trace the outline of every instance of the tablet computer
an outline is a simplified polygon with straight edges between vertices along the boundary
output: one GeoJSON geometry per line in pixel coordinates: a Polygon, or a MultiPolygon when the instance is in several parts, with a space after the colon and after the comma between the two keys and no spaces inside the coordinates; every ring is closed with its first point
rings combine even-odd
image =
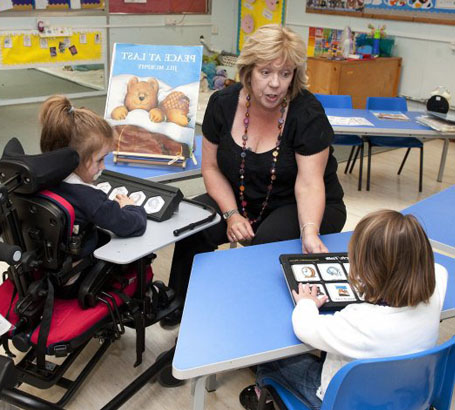
{"type": "Polygon", "coordinates": [[[363,301],[361,297],[351,285],[348,281],[349,267],[349,261],[347,253],[325,253],[323,254],[284,254],[280,255],[280,261],[287,284],[293,301],[292,290],[297,291],[299,283],[306,284],[317,287],[318,291],[318,296],[326,295],[329,300],[319,309],[322,311],[339,310],[352,303],[359,303],[363,301]]]}

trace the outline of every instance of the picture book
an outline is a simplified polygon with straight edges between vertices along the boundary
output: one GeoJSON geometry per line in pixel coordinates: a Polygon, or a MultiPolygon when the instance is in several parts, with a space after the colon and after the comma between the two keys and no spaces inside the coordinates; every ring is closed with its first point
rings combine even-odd
{"type": "Polygon", "coordinates": [[[349,261],[347,253],[326,253],[324,254],[286,254],[280,255],[280,261],[287,284],[293,301],[292,290],[298,291],[299,284],[308,284],[312,287],[317,286],[317,296],[327,296],[328,300],[319,310],[326,311],[340,310],[349,304],[362,302],[362,298],[348,282],[349,266],[349,261]]]}
{"type": "Polygon", "coordinates": [[[394,112],[388,111],[386,112],[371,112],[379,119],[396,120],[405,121],[409,121],[409,117],[407,117],[404,113],[400,112],[394,112]]]}
{"type": "Polygon", "coordinates": [[[154,165],[171,165],[185,167],[187,159],[192,157],[202,58],[202,46],[177,46],[126,44],[114,44],[111,71],[104,118],[113,126],[115,133],[114,162],[124,162],[154,165]]]}

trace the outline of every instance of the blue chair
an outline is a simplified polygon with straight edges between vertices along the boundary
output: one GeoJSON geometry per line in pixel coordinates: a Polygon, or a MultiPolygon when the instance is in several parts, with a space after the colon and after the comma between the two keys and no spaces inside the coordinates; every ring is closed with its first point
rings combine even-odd
{"type": "MultiPolygon", "coordinates": [[[[386,358],[357,360],[349,363],[339,370],[330,382],[325,394],[321,410],[427,410],[433,407],[438,410],[449,410],[455,382],[455,336],[448,341],[427,351],[408,355],[386,358]]],[[[310,410],[296,396],[271,379],[265,379],[265,385],[262,391],[258,409],[262,408],[269,397],[276,398],[275,404],[279,409],[300,410],[310,410]]]]}
{"type": "MultiPolygon", "coordinates": [[[[356,148],[357,148],[349,173],[351,173],[354,165],[360,151],[360,162],[359,175],[358,190],[361,191],[362,181],[364,147],[364,142],[361,137],[354,135],[334,135],[333,145],[337,145],[352,146],[348,160],[344,172],[346,174],[348,170],[356,148]]],[[[352,99],[350,95],[336,95],[314,94],[324,108],[352,108],[352,99]]]]}
{"type": "MultiPolygon", "coordinates": [[[[423,142],[417,138],[411,137],[368,137],[367,141],[368,145],[367,185],[367,192],[370,187],[371,155],[371,149],[375,146],[381,147],[408,148],[397,173],[399,175],[400,175],[409,154],[411,148],[420,148],[419,190],[420,193],[422,190],[423,168],[423,142]]],[[[406,99],[399,97],[367,97],[366,109],[370,110],[381,111],[407,111],[407,106],[406,99]]]]}

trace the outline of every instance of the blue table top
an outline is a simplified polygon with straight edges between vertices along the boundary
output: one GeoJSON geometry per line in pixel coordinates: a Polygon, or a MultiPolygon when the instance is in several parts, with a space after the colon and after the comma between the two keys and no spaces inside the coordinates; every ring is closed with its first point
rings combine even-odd
{"type": "Polygon", "coordinates": [[[416,216],[421,223],[433,245],[437,249],[455,255],[455,217],[453,212],[455,203],[455,185],[416,203],[400,212],[404,214],[412,214],[416,216]]]}
{"type": "MultiPolygon", "coordinates": [[[[183,379],[195,377],[248,366],[301,353],[311,349],[295,338],[292,327],[291,314],[294,306],[279,263],[279,254],[301,253],[301,240],[293,240],[202,254],[195,257],[173,364],[173,372],[175,376],[183,379]]],[[[449,271],[449,283],[444,308],[446,316],[452,316],[455,308],[455,259],[436,253],[436,261],[446,266],[449,271]]],[[[347,250],[347,245],[352,232],[327,235],[320,237],[331,252],[343,252],[347,250]]]]}
{"type": "Polygon", "coordinates": [[[161,181],[171,182],[192,177],[200,176],[201,170],[202,148],[202,136],[195,136],[195,149],[194,153],[197,163],[196,165],[191,158],[187,160],[185,168],[175,166],[157,165],[145,165],[121,163],[114,164],[113,159],[113,153],[109,154],[105,159],[105,165],[107,170],[129,175],[134,177],[153,180],[158,182],[161,181]]]}

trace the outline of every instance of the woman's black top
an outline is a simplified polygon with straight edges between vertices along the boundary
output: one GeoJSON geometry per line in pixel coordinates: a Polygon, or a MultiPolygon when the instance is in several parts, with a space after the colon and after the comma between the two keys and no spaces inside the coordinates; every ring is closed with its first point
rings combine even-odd
{"type": "MultiPolygon", "coordinates": [[[[330,146],[330,151],[324,175],[326,198],[326,203],[337,203],[342,202],[343,192],[336,173],[337,169],[337,162],[334,156],[331,144],[333,137],[333,130],[319,101],[309,91],[304,90],[290,102],[283,132],[279,155],[276,167],[276,173],[277,177],[273,185],[273,189],[265,213],[281,206],[296,202],[294,193],[294,189],[297,173],[296,153],[306,156],[318,153],[330,146]]],[[[239,180],[242,147],[237,144],[232,137],[231,131],[239,99],[239,94],[242,86],[239,82],[231,86],[214,93],[210,99],[205,113],[202,129],[204,137],[211,142],[218,145],[217,156],[218,167],[231,184],[238,204],[239,180]]],[[[250,218],[256,217],[259,213],[267,192],[267,187],[270,183],[270,171],[272,163],[272,151],[258,153],[247,151],[245,162],[245,197],[248,203],[247,208],[250,218]]]]}

